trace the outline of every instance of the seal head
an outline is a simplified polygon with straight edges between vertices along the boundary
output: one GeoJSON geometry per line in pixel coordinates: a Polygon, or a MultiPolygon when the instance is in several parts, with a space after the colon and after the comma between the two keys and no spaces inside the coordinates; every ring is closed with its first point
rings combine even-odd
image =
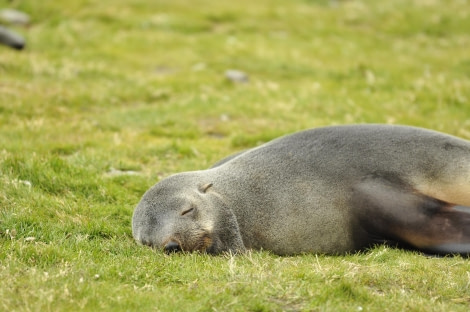
{"type": "Polygon", "coordinates": [[[151,246],[158,249],[162,249],[166,252],[183,251],[192,252],[197,251],[217,254],[229,250],[235,252],[245,250],[238,226],[237,220],[212,183],[201,181],[196,171],[172,176],[161,181],[146,192],[134,212],[132,226],[134,239],[141,244],[151,246]]]}

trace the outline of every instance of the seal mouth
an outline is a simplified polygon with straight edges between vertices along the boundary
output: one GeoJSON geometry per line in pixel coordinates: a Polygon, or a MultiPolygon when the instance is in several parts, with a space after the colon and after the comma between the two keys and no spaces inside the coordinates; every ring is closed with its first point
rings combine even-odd
{"type": "Polygon", "coordinates": [[[162,248],[166,253],[183,252],[192,252],[213,253],[214,247],[214,241],[209,233],[204,231],[199,235],[194,236],[190,239],[182,239],[177,235],[173,236],[165,241],[162,248]]]}
{"type": "Polygon", "coordinates": [[[207,233],[205,233],[197,242],[197,243],[192,251],[196,251],[207,252],[213,244],[213,240],[209,234],[207,233]]]}

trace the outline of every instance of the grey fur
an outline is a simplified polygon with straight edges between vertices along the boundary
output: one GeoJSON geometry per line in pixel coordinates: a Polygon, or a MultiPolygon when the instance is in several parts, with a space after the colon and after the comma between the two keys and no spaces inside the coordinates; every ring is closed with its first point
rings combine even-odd
{"type": "Polygon", "coordinates": [[[423,250],[452,252],[452,247],[457,245],[456,252],[470,251],[470,224],[467,207],[458,207],[454,211],[448,202],[464,206],[470,204],[470,193],[459,189],[470,190],[470,143],[461,139],[433,131],[413,127],[382,125],[352,125],[327,127],[309,130],[282,137],[255,148],[224,159],[210,169],[176,174],[162,180],[146,192],[134,212],[132,223],[133,236],[140,243],[162,249],[168,242],[177,242],[185,252],[198,250],[214,253],[225,251],[239,252],[248,249],[264,249],[283,255],[309,252],[335,254],[357,251],[379,241],[396,241],[423,250]],[[446,237],[441,220],[444,216],[453,222],[453,231],[446,237]],[[428,223],[430,227],[428,231],[420,229],[428,223]],[[416,238],[421,233],[428,236],[416,238]]]}

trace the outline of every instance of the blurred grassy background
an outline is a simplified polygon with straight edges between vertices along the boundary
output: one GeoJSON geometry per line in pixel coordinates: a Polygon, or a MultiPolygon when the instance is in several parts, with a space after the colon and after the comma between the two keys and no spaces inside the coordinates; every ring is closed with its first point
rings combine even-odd
{"type": "Polygon", "coordinates": [[[367,253],[347,257],[305,256],[281,258],[262,252],[243,257],[209,257],[202,255],[169,257],[132,243],[130,223],[133,208],[145,190],[161,178],[175,172],[205,168],[230,153],[257,145],[283,134],[317,126],[350,123],[399,123],[430,128],[470,139],[470,83],[470,1],[415,0],[411,1],[333,0],[184,1],[102,0],[36,1],[0,0],[0,9],[8,7],[29,13],[32,20],[28,27],[10,26],[26,37],[27,47],[21,53],[0,45],[0,277],[5,283],[0,288],[0,307],[5,310],[43,311],[72,309],[163,310],[342,310],[467,310],[470,299],[469,261],[459,258],[429,259],[416,254],[380,247],[367,253]],[[246,83],[233,82],[224,75],[229,68],[243,71],[249,77],[246,83]]]}

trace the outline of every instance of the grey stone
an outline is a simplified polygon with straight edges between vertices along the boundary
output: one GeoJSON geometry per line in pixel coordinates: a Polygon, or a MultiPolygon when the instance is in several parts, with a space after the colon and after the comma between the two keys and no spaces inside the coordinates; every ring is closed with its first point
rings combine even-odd
{"type": "Polygon", "coordinates": [[[23,49],[25,45],[25,41],[23,37],[20,35],[2,26],[0,26],[0,44],[6,45],[15,49],[19,50],[23,49]]]}
{"type": "Polygon", "coordinates": [[[225,77],[229,80],[236,83],[247,83],[249,80],[249,78],[247,74],[239,70],[230,69],[225,72],[225,77]]]}
{"type": "Polygon", "coordinates": [[[30,23],[30,19],[29,15],[23,12],[17,10],[11,9],[2,9],[4,10],[0,10],[0,21],[2,21],[5,23],[20,25],[27,25],[30,23]]]}

